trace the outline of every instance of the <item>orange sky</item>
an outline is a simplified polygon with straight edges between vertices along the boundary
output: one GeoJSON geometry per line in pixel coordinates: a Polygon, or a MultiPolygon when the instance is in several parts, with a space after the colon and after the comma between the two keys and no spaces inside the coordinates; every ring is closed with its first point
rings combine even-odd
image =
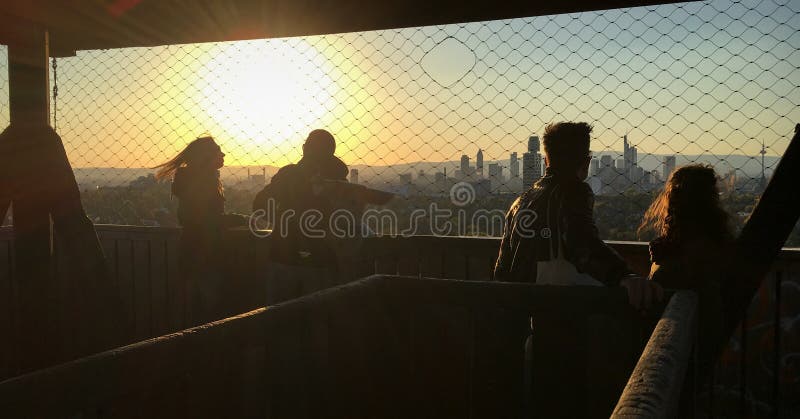
{"type": "MultiPolygon", "coordinates": [[[[640,148],[639,154],[756,154],[764,140],[771,155],[781,155],[800,115],[800,54],[793,46],[800,45],[800,21],[796,3],[768,9],[756,2],[739,4],[717,1],[480,23],[316,37],[83,52],[59,60],[58,128],[74,167],[148,167],[165,160],[199,134],[215,135],[228,154],[228,165],[283,164],[297,160],[304,137],[312,128],[329,128],[341,142],[337,153],[349,164],[394,164],[403,162],[455,160],[482,147],[487,160],[506,158],[511,151],[523,152],[528,135],[541,132],[547,123],[560,120],[586,120],[595,123],[594,150],[621,149],[623,133],[640,148]]],[[[7,122],[7,78],[4,60],[0,64],[0,125],[7,122]]]]}

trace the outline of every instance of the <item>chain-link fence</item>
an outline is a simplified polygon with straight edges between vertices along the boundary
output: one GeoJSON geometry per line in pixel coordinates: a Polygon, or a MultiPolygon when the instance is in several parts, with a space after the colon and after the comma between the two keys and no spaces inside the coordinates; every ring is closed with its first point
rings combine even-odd
{"type": "MultiPolygon", "coordinates": [[[[214,136],[227,154],[222,174],[229,211],[248,212],[253,196],[281,166],[299,160],[303,138],[314,128],[327,128],[338,140],[337,155],[350,166],[350,180],[401,195],[389,205],[401,215],[432,202],[453,206],[450,193],[454,185],[468,185],[468,202],[459,202],[467,212],[480,208],[502,210],[543,171],[542,151],[535,139],[549,122],[564,120],[588,121],[594,125],[591,172],[588,181],[597,194],[596,214],[605,239],[636,239],[635,226],[673,167],[692,162],[712,163],[720,177],[726,206],[740,223],[747,215],[785,148],[800,114],[800,5],[795,1],[715,1],[439,26],[297,38],[78,52],[77,56],[52,60],[52,122],[62,137],[81,188],[87,211],[96,223],[173,225],[176,202],[171,201],[168,186],[154,182],[151,167],[172,157],[190,141],[205,132],[214,136]]],[[[498,235],[503,226],[471,228],[453,233],[498,235]]],[[[0,72],[0,97],[7,98],[7,72],[0,72]]],[[[8,122],[7,102],[0,101],[0,126],[8,122]]],[[[796,233],[789,243],[800,244],[796,233]]]]}

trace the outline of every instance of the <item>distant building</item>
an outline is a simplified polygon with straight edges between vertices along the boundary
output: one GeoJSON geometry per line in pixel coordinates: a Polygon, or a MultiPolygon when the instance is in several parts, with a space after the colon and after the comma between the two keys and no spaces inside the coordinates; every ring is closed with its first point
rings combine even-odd
{"type": "Polygon", "coordinates": [[[493,190],[500,186],[503,182],[502,167],[499,163],[491,163],[488,167],[488,178],[492,185],[493,190]]]}
{"type": "Polygon", "coordinates": [[[510,178],[513,179],[519,178],[519,169],[520,169],[517,151],[510,154],[510,163],[509,168],[510,174],[510,178]]]}
{"type": "Polygon", "coordinates": [[[615,166],[618,170],[623,171],[625,171],[626,168],[625,163],[625,159],[623,158],[617,158],[615,162],[615,166]]]}
{"type": "Polygon", "coordinates": [[[623,158],[624,160],[622,169],[629,170],[633,167],[638,165],[638,152],[636,147],[632,146],[628,143],[627,134],[623,138],[623,158]]]}
{"type": "Polygon", "coordinates": [[[476,160],[476,170],[477,174],[479,177],[483,177],[483,172],[484,162],[483,153],[481,149],[479,149],[477,153],[476,160]]]}
{"type": "Polygon", "coordinates": [[[643,173],[642,184],[647,185],[653,185],[655,184],[655,180],[651,171],[643,171],[643,173]]]}
{"type": "Polygon", "coordinates": [[[523,154],[523,185],[526,187],[531,185],[537,181],[541,176],[542,160],[541,155],[537,152],[527,152],[523,154]]]}
{"type": "Polygon", "coordinates": [[[470,166],[470,160],[468,156],[466,155],[462,155],[460,163],[460,169],[462,174],[465,174],[469,172],[470,166]]]}
{"type": "Polygon", "coordinates": [[[626,171],[628,175],[630,181],[634,184],[638,184],[644,182],[645,175],[644,170],[636,165],[632,166],[626,171]]]}
{"type": "Polygon", "coordinates": [[[419,170],[417,176],[417,184],[422,186],[426,186],[430,185],[430,181],[425,171],[423,170],[419,170]]]}
{"type": "Polygon", "coordinates": [[[533,135],[529,137],[528,142],[527,151],[530,152],[539,152],[540,150],[540,141],[538,136],[534,135],[533,135]]]}
{"type": "Polygon", "coordinates": [[[437,184],[442,183],[446,180],[446,174],[442,172],[436,172],[434,176],[434,180],[437,184]]]}
{"type": "Polygon", "coordinates": [[[502,180],[502,166],[499,165],[501,164],[495,163],[491,163],[488,167],[488,174],[489,178],[493,178],[502,180]]]}
{"type": "Polygon", "coordinates": [[[676,157],[673,155],[669,156],[664,156],[663,160],[664,164],[663,165],[663,178],[666,182],[671,174],[675,169],[676,165],[676,157]]]}
{"type": "Polygon", "coordinates": [[[592,158],[590,165],[590,175],[593,176],[597,176],[600,170],[600,161],[596,158],[592,158]]]}
{"type": "Polygon", "coordinates": [[[249,190],[259,189],[263,187],[267,184],[266,168],[262,168],[262,174],[251,175],[251,170],[248,166],[246,177],[235,182],[230,184],[232,189],[249,190]]]}
{"type": "Polygon", "coordinates": [[[613,159],[611,155],[602,155],[600,159],[600,168],[612,168],[613,163],[613,159]]]}
{"type": "Polygon", "coordinates": [[[407,185],[412,183],[412,174],[410,173],[404,173],[399,175],[401,184],[407,185]]]}
{"type": "Polygon", "coordinates": [[[542,169],[542,158],[539,152],[540,145],[538,136],[530,136],[528,142],[528,151],[523,154],[523,188],[528,187],[537,181],[541,177],[542,169]]]}
{"type": "Polygon", "coordinates": [[[722,191],[728,193],[732,193],[736,192],[737,179],[736,170],[732,168],[730,171],[725,174],[720,183],[722,191]]]}
{"type": "Polygon", "coordinates": [[[350,183],[357,184],[359,183],[359,170],[357,169],[351,169],[350,172],[350,183]]]}
{"type": "Polygon", "coordinates": [[[660,173],[656,170],[653,170],[649,172],[650,182],[652,185],[657,185],[661,183],[662,183],[661,177],[660,173]]]}
{"type": "Polygon", "coordinates": [[[491,193],[491,182],[487,179],[480,179],[476,181],[469,182],[473,188],[475,192],[475,197],[485,197],[491,193]]]}

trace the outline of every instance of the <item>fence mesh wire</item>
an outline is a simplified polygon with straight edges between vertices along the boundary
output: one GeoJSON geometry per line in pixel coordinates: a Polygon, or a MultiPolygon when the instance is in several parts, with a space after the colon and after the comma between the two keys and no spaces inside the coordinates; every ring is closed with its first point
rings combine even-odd
{"type": "MultiPolygon", "coordinates": [[[[541,151],[529,137],[540,136],[546,123],[563,120],[587,121],[594,125],[590,184],[597,194],[596,211],[602,235],[610,239],[635,239],[634,227],[673,167],[692,162],[711,163],[719,174],[726,204],[740,224],[752,206],[786,146],[800,114],[800,3],[789,1],[712,1],[441,26],[295,38],[78,52],[77,56],[52,60],[52,122],[62,137],[82,191],[87,211],[96,223],[175,225],[175,206],[167,185],[154,183],[151,167],[172,157],[194,138],[205,133],[213,135],[227,154],[221,174],[230,211],[249,212],[252,197],[280,166],[299,160],[303,138],[314,128],[327,128],[338,140],[337,154],[353,169],[350,180],[400,194],[389,206],[402,213],[433,201],[452,206],[451,189],[466,181],[471,195],[464,208],[503,209],[542,172],[541,151]]],[[[489,226],[455,233],[498,235],[502,227],[489,226]]],[[[7,101],[0,104],[0,125],[9,122],[7,101]]],[[[7,98],[7,74],[3,70],[0,91],[7,98]]],[[[800,243],[796,233],[789,244],[800,243]]]]}
{"type": "MultiPolygon", "coordinates": [[[[254,195],[281,166],[299,160],[302,142],[311,129],[326,128],[338,139],[337,155],[352,168],[350,181],[399,194],[389,205],[402,223],[413,210],[435,203],[444,208],[502,210],[542,172],[541,151],[531,137],[541,135],[547,123],[564,120],[588,121],[594,125],[591,172],[588,181],[596,193],[595,214],[603,239],[636,239],[635,227],[673,167],[693,162],[711,163],[719,175],[725,205],[740,226],[784,151],[800,115],[800,5],[799,1],[713,1],[440,26],[297,38],[92,51],[52,60],[52,124],[61,136],[80,185],[87,214],[97,223],[175,226],[177,202],[171,198],[169,184],[155,182],[152,167],[169,159],[200,134],[212,134],[228,155],[221,173],[229,211],[248,213],[254,195]],[[455,186],[466,187],[466,198],[452,193],[455,186]],[[476,162],[479,149],[483,159],[482,169],[476,162]]],[[[762,409],[769,397],[772,360],[759,359],[748,373],[754,410],[762,409]]],[[[798,388],[790,342],[784,349],[783,408],[795,413],[798,388]]],[[[735,409],[735,375],[729,361],[744,354],[732,350],[718,376],[716,397],[735,409]]],[[[0,128],[9,123],[7,50],[0,45],[0,128]]],[[[495,223],[465,226],[451,233],[498,235],[503,228],[495,223]]],[[[800,246],[797,227],[787,245],[800,246]]],[[[758,323],[750,329],[773,330],[758,323]]]]}

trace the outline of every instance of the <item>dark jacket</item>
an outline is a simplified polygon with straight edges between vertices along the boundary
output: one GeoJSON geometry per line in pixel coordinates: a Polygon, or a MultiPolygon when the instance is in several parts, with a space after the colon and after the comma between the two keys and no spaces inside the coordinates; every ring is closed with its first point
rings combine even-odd
{"type": "Polygon", "coordinates": [[[560,239],[564,258],[573,264],[579,272],[587,274],[609,286],[617,285],[622,277],[631,273],[623,259],[600,239],[593,218],[594,196],[589,185],[574,176],[558,175],[548,168],[546,175],[515,201],[506,215],[505,228],[494,272],[494,279],[499,281],[536,283],[537,262],[552,260],[558,256],[560,239]]]}
{"type": "Polygon", "coordinates": [[[202,226],[218,228],[223,217],[225,200],[219,179],[218,170],[198,170],[191,167],[181,167],[176,171],[172,185],[172,194],[180,199],[177,214],[180,224],[185,228],[194,228],[202,226]]]}
{"type": "Polygon", "coordinates": [[[322,210],[328,203],[321,197],[316,196],[313,189],[316,181],[329,180],[345,181],[348,173],[347,167],[341,160],[334,156],[321,159],[312,159],[304,157],[296,164],[290,164],[281,168],[272,178],[270,183],[257,194],[253,202],[253,209],[272,210],[273,206],[267,204],[269,199],[274,200],[274,209],[281,212],[291,209],[299,213],[305,210],[312,209],[322,210]]]}
{"type": "Polygon", "coordinates": [[[320,266],[330,265],[334,257],[332,250],[324,240],[310,239],[301,232],[298,222],[299,217],[308,211],[319,211],[324,217],[317,225],[321,228],[328,225],[327,216],[336,208],[329,198],[315,190],[320,187],[320,182],[325,180],[346,181],[349,168],[335,155],[316,159],[304,157],[296,164],[292,164],[282,167],[273,177],[270,183],[256,195],[253,204],[254,210],[266,210],[266,219],[272,223],[273,233],[270,237],[276,241],[271,256],[274,260],[285,264],[320,266]],[[280,220],[283,214],[287,214],[285,223],[280,220]],[[289,216],[287,211],[293,211],[293,215],[289,216]],[[307,254],[311,256],[300,256],[307,254]]]}
{"type": "Polygon", "coordinates": [[[708,379],[713,370],[715,355],[712,351],[716,342],[721,341],[724,321],[721,287],[723,279],[724,266],[732,252],[732,239],[713,240],[698,234],[697,236],[678,241],[660,237],[650,242],[651,267],[650,278],[666,289],[687,289],[695,291],[699,296],[698,319],[698,363],[698,371],[704,379],[708,379]]]}

